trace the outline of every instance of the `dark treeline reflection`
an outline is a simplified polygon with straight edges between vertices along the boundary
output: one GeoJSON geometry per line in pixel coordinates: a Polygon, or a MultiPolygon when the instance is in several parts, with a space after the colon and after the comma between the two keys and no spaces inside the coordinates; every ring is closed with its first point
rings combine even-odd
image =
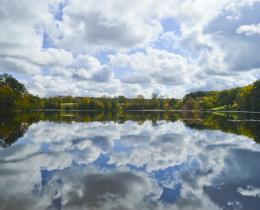
{"type": "Polygon", "coordinates": [[[18,115],[14,113],[1,113],[0,118],[0,146],[3,147],[8,147],[18,139],[22,137],[32,123],[28,117],[31,115],[26,114],[18,115]],[[23,115],[25,115],[24,117],[20,117],[23,115]]]}
{"type": "Polygon", "coordinates": [[[146,121],[152,121],[155,127],[158,121],[165,121],[174,122],[178,120],[183,121],[186,126],[195,129],[201,130],[205,129],[214,130],[219,130],[230,133],[242,135],[252,138],[257,142],[260,142],[260,131],[259,127],[260,123],[260,114],[246,113],[230,113],[220,112],[216,113],[208,112],[153,112],[143,111],[133,112],[135,111],[127,112],[81,112],[74,111],[69,112],[19,112],[0,113],[0,147],[7,147],[23,136],[31,124],[43,121],[47,121],[59,123],[86,122],[84,123],[95,122],[107,122],[112,121],[120,124],[130,120],[142,124],[146,121]]]}

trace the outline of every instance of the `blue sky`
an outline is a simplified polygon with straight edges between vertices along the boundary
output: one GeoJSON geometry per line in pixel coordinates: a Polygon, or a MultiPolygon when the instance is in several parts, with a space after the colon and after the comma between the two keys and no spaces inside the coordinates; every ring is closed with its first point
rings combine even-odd
{"type": "Polygon", "coordinates": [[[208,2],[200,0],[166,0],[162,2],[158,0],[130,1],[107,0],[100,2],[92,0],[46,0],[38,2],[31,0],[2,0],[0,4],[0,25],[1,29],[0,42],[0,73],[9,73],[13,75],[26,85],[30,92],[42,96],[64,95],[85,96],[113,96],[124,95],[130,97],[142,95],[148,98],[155,92],[166,97],[181,97],[188,92],[198,90],[217,90],[246,85],[260,78],[260,16],[259,12],[260,0],[216,0],[208,2]]]}

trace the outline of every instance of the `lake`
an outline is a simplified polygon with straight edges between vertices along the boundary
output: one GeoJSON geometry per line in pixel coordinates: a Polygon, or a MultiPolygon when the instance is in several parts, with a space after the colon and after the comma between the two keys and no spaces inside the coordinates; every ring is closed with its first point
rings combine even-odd
{"type": "Polygon", "coordinates": [[[256,210],[260,207],[260,141],[260,114],[240,113],[172,112],[133,112],[115,113],[63,111],[64,112],[1,113],[0,122],[0,210],[79,210],[83,209],[98,210],[153,210],[176,209],[195,210],[235,209],[256,210]]]}

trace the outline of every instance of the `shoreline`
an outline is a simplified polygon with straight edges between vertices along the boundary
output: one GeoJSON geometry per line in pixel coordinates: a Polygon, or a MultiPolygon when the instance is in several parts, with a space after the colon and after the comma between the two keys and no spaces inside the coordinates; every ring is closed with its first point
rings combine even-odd
{"type": "Polygon", "coordinates": [[[11,112],[9,111],[18,112],[186,112],[211,113],[245,113],[256,114],[260,114],[260,112],[256,111],[249,111],[231,110],[218,110],[220,111],[212,110],[192,110],[174,109],[167,110],[159,109],[154,109],[148,110],[150,109],[136,110],[89,110],[73,109],[69,110],[57,109],[34,109],[30,110],[0,110],[0,112],[4,112],[6,111],[11,112]]]}

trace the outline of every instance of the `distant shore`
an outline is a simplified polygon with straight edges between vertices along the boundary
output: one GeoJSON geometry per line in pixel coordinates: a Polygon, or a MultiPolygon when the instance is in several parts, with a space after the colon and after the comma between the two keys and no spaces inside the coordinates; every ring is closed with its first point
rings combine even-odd
{"type": "MultiPolygon", "coordinates": [[[[256,111],[248,111],[230,110],[220,110],[222,111],[214,110],[193,110],[175,109],[171,109],[167,110],[163,109],[152,109],[134,110],[102,110],[104,109],[96,110],[92,110],[74,109],[32,109],[30,110],[14,110],[14,112],[116,112],[114,113],[119,112],[193,112],[218,113],[245,113],[260,114],[260,112],[256,111]]],[[[0,110],[1,111],[7,111],[5,110],[0,110]]]]}

